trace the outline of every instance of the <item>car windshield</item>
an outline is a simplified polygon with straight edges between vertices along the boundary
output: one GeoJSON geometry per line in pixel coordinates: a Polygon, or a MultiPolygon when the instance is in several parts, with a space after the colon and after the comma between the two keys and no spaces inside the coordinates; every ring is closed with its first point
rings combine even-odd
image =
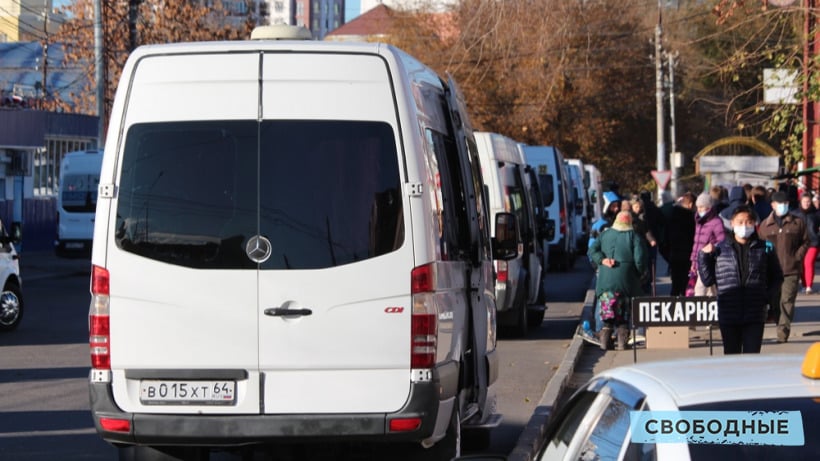
{"type": "Polygon", "coordinates": [[[800,446],[776,445],[727,445],[705,444],[690,444],[689,448],[691,459],[701,461],[724,461],[733,459],[752,460],[772,460],[790,459],[797,460],[820,459],[820,438],[816,437],[817,429],[820,425],[820,399],[805,397],[792,397],[788,398],[778,398],[720,402],[680,408],[687,411],[723,411],[800,412],[803,424],[804,445],[800,446]]]}

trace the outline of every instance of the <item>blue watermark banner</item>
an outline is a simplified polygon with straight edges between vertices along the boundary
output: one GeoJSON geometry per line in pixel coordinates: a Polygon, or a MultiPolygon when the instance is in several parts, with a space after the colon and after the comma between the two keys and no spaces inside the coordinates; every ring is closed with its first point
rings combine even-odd
{"type": "Polygon", "coordinates": [[[631,438],[633,443],[670,443],[800,446],[805,444],[801,411],[640,411],[630,411],[631,438]]]}

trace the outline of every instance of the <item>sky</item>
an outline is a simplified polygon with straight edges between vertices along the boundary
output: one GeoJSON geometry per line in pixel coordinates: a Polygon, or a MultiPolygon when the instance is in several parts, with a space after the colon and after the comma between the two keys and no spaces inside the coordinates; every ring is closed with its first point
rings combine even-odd
{"type": "Polygon", "coordinates": [[[349,22],[352,18],[353,19],[360,14],[360,0],[345,0],[345,22],[349,22]]]}

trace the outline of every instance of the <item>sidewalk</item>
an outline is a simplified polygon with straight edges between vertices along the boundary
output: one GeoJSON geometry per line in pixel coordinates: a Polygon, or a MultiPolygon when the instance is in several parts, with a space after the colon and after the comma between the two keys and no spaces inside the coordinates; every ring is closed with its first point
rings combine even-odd
{"type": "MultiPolygon", "coordinates": [[[[690,328],[689,349],[646,349],[641,341],[636,350],[629,349],[624,351],[604,351],[590,344],[585,344],[583,359],[592,363],[579,363],[576,367],[577,372],[594,374],[609,368],[641,362],[691,357],[705,357],[710,355],[709,341],[709,330],[705,327],[690,328]],[[587,354],[586,349],[597,349],[599,353],[587,354]],[[595,360],[587,360],[595,357],[595,360]]],[[[766,324],[761,354],[805,353],[811,344],[820,340],[820,294],[805,295],[798,293],[795,309],[795,317],[793,321],[791,334],[787,343],[777,344],[776,324],[766,324]]],[[[657,292],[659,296],[668,295],[671,284],[670,277],[662,275],[657,278],[657,292]]],[[[714,329],[712,333],[713,337],[712,352],[713,356],[723,356],[723,351],[719,330],[714,329]]],[[[657,274],[666,274],[666,263],[659,257],[657,274]]],[[[815,275],[815,287],[820,283],[820,278],[815,275]]]]}
{"type": "MultiPolygon", "coordinates": [[[[537,439],[545,431],[550,414],[567,400],[572,392],[599,372],[616,367],[645,362],[710,356],[709,331],[705,326],[689,330],[689,349],[646,349],[642,341],[638,343],[637,348],[620,351],[610,350],[604,351],[598,346],[588,343],[576,334],[567,350],[565,357],[552,379],[548,383],[536,410],[508,460],[513,461],[530,461],[538,448],[537,439]]],[[[796,301],[795,314],[789,341],[782,344],[776,343],[776,324],[766,324],[761,354],[804,354],[814,342],[820,341],[820,294],[805,295],[799,294],[796,301]]],[[[659,297],[668,295],[672,281],[666,274],[666,262],[659,256],[657,269],[656,292],[659,297]]],[[[595,278],[585,298],[582,317],[579,321],[592,318],[595,278]]],[[[723,351],[719,331],[715,328],[711,352],[715,356],[723,356],[723,351]]],[[[820,265],[815,276],[815,287],[820,287],[820,265]]]]}
{"type": "Polygon", "coordinates": [[[91,267],[90,258],[80,258],[72,259],[60,258],[56,256],[53,250],[24,251],[19,254],[20,273],[23,283],[50,278],[80,275],[90,275],[90,271],[91,267]]]}

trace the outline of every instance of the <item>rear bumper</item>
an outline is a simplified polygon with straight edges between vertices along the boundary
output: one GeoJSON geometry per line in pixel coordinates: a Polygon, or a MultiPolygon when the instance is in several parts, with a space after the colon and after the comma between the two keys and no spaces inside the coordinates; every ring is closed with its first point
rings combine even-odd
{"type": "Polygon", "coordinates": [[[396,441],[420,441],[432,435],[436,421],[440,401],[453,396],[456,391],[450,388],[458,382],[458,367],[452,367],[452,377],[448,366],[443,368],[449,369],[441,376],[430,381],[412,383],[409,397],[403,408],[394,413],[318,414],[218,415],[125,413],[115,405],[110,383],[90,383],[90,402],[95,426],[99,435],[109,443],[160,445],[236,446],[270,442],[317,441],[334,439],[396,441]],[[414,431],[402,432],[390,432],[389,427],[390,421],[397,418],[414,418],[421,418],[421,426],[414,431]],[[111,418],[130,421],[130,432],[115,432],[104,430],[100,424],[100,418],[111,418]],[[439,395],[439,388],[452,392],[439,395]]]}

